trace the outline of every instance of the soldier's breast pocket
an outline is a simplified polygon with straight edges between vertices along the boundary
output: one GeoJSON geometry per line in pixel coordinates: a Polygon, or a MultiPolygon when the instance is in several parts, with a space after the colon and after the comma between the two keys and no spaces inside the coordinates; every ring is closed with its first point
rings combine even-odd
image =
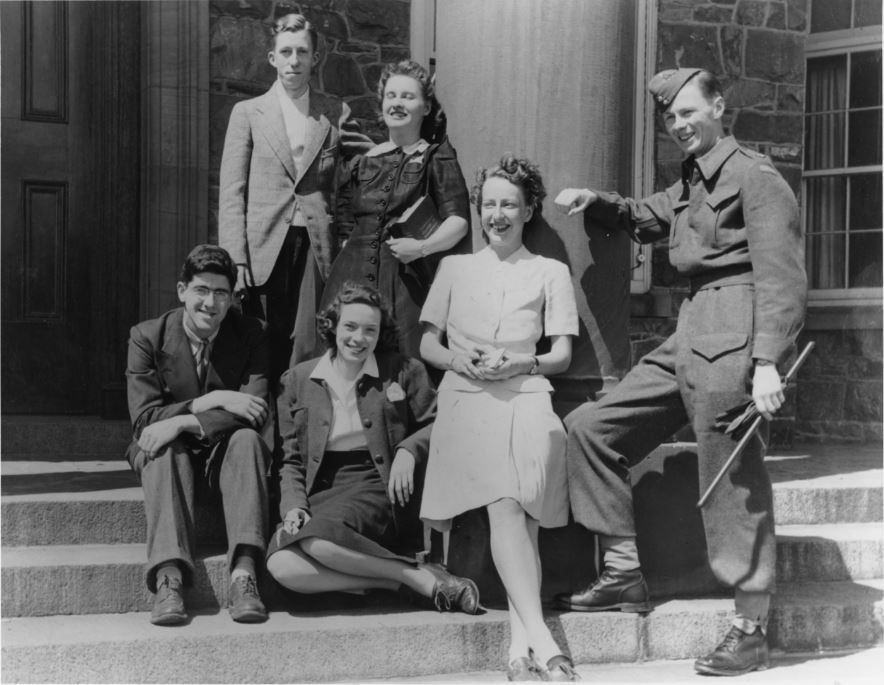
{"type": "Polygon", "coordinates": [[[713,244],[718,247],[726,247],[744,238],[741,232],[745,230],[745,222],[743,216],[740,187],[735,185],[719,186],[706,197],[704,211],[709,213],[709,224],[714,227],[713,244]]]}

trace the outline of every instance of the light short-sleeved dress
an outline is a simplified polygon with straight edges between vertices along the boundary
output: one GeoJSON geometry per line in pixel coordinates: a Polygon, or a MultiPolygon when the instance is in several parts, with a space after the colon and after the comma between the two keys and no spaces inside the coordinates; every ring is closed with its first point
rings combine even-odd
{"type": "MultiPolygon", "coordinates": [[[[432,433],[420,516],[436,529],[447,530],[454,516],[504,498],[513,498],[545,528],[566,525],[569,509],[563,424],[552,410],[550,382],[541,375],[520,375],[501,381],[477,381],[448,370],[439,386],[437,416],[432,433]]],[[[573,287],[566,264],[530,253],[524,246],[502,261],[488,247],[473,255],[450,256],[443,259],[421,313],[421,321],[435,325],[446,333],[450,350],[463,354],[484,343],[503,348],[510,352],[534,354],[541,336],[577,335],[578,320],[573,287]]]]}

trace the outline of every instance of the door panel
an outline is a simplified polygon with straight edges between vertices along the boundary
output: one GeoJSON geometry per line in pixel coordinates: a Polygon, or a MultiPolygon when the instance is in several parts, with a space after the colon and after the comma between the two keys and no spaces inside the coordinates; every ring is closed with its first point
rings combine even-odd
{"type": "Polygon", "coordinates": [[[78,3],[1,3],[0,7],[2,14],[2,141],[2,268],[3,272],[2,395],[3,412],[75,413],[87,411],[88,337],[88,253],[76,249],[87,222],[83,214],[84,179],[71,151],[84,123],[82,108],[69,101],[70,77],[82,69],[82,55],[71,49],[70,32],[79,28],[84,8],[78,3]]]}

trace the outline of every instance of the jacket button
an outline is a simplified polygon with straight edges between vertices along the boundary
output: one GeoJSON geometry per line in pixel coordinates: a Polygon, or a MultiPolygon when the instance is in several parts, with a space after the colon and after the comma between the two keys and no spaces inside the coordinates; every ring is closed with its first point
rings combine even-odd
{"type": "Polygon", "coordinates": [[[378,464],[379,462],[379,464],[384,462],[384,459],[382,455],[379,454],[375,456],[375,459],[378,464]]]}
{"type": "Polygon", "coordinates": [[[363,421],[363,425],[367,428],[369,428],[372,426],[372,422],[370,419],[366,419],[363,421]]]}
{"type": "Polygon", "coordinates": [[[386,184],[381,188],[385,191],[389,191],[391,187],[389,184],[386,184]]]}
{"type": "Polygon", "coordinates": [[[369,262],[373,264],[376,264],[378,260],[377,261],[377,257],[373,256],[369,258],[369,262]]]}
{"type": "Polygon", "coordinates": [[[378,204],[382,207],[387,205],[387,201],[384,199],[382,199],[378,201],[378,204]]]}
{"type": "Polygon", "coordinates": [[[367,276],[367,280],[372,282],[375,281],[375,276],[372,274],[368,274],[367,276]]]}
{"type": "Polygon", "coordinates": [[[370,242],[370,246],[372,249],[376,249],[378,246],[378,242],[375,240],[374,240],[370,242]]]}
{"type": "Polygon", "coordinates": [[[394,174],[390,173],[387,177],[387,180],[391,181],[395,179],[394,174]]]}

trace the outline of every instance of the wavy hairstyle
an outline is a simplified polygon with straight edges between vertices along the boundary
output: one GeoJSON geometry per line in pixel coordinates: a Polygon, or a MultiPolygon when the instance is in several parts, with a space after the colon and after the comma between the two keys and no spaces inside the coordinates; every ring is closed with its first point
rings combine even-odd
{"type": "Polygon", "coordinates": [[[212,273],[226,277],[230,284],[231,292],[234,288],[237,280],[237,269],[229,253],[224,249],[216,245],[208,244],[199,244],[187,256],[181,268],[179,279],[182,283],[189,284],[195,276],[201,273],[212,273]]]}
{"type": "Polygon", "coordinates": [[[477,169],[475,182],[470,191],[470,200],[481,215],[482,193],[482,188],[486,180],[490,178],[503,178],[522,190],[527,206],[533,209],[535,216],[542,211],[542,201],[546,196],[546,192],[538,166],[529,159],[516,157],[513,153],[508,152],[503,155],[496,166],[477,169]]]}
{"type": "Polygon", "coordinates": [[[337,354],[336,343],[336,331],[340,316],[341,308],[348,304],[363,304],[378,309],[381,314],[381,322],[376,352],[398,351],[398,330],[393,315],[389,306],[376,289],[368,285],[346,281],[338,291],[333,300],[325,309],[318,313],[316,319],[317,331],[334,358],[337,354]]]}
{"type": "Polygon", "coordinates": [[[284,32],[296,33],[300,31],[306,31],[310,37],[313,54],[319,51],[319,35],[315,27],[308,21],[304,15],[294,11],[278,14],[271,30],[270,45],[271,50],[275,49],[277,36],[284,32]]]}
{"type": "MultiPolygon", "coordinates": [[[[379,106],[382,110],[383,106],[385,85],[391,76],[399,75],[411,77],[420,84],[422,96],[430,106],[429,112],[423,119],[420,132],[421,137],[431,144],[442,142],[446,134],[447,124],[446,116],[435,94],[435,77],[430,75],[428,71],[418,63],[409,59],[387,64],[382,71],[378,81],[377,92],[379,106]]],[[[383,113],[380,114],[379,123],[383,125],[383,113]]]]}

